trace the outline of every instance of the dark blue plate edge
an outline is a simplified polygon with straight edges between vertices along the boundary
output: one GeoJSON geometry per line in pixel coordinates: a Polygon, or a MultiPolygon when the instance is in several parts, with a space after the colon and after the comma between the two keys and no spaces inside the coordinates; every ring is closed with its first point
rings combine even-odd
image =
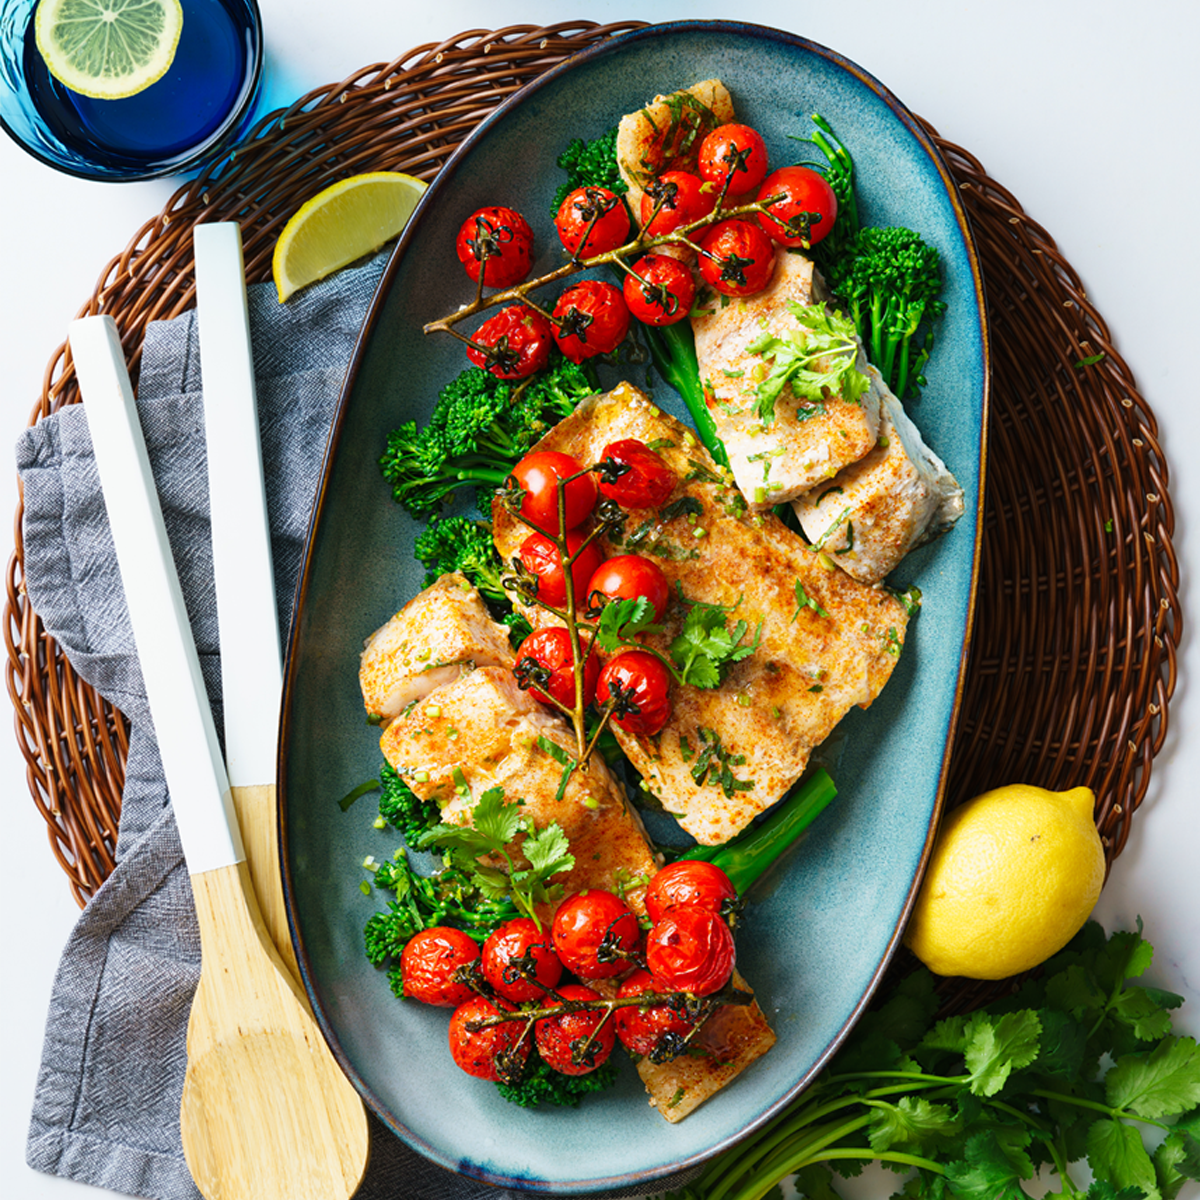
{"type": "Polygon", "coordinates": [[[423,196],[391,254],[379,282],[354,347],[323,456],[320,483],[309,520],[303,560],[297,582],[285,661],[277,762],[279,850],[289,928],[304,985],[320,1027],[337,1061],[377,1117],[408,1145],[441,1166],[493,1185],[546,1194],[586,1194],[662,1180],[718,1155],[770,1120],[811,1082],[841,1046],[871,1002],[898,948],[930,856],[944,801],[947,775],[964,690],[969,647],[973,636],[981,554],[991,379],[991,352],[984,287],[971,226],[960,201],[958,185],[922,124],[879,80],[842,55],[799,35],[751,23],[718,20],[657,23],[593,44],[536,77],[498,106],[460,143],[423,196]],[[858,1005],[813,1064],[777,1102],[733,1135],[701,1153],[665,1167],[565,1185],[496,1174],[470,1160],[450,1160],[395,1119],[351,1064],[319,1001],[310,961],[297,931],[295,894],[287,848],[287,756],[297,633],[307,594],[316,534],[324,508],[331,465],[339,449],[346,411],[366,352],[402,258],[418,230],[422,214],[452,182],[462,159],[510,110],[581,63],[618,51],[634,42],[686,32],[728,32],[788,44],[830,61],[872,91],[906,127],[938,171],[957,221],[971,271],[979,323],[983,387],[979,449],[979,484],[976,502],[971,574],[967,597],[962,650],[932,816],[921,858],[896,928],[858,1005]]]}

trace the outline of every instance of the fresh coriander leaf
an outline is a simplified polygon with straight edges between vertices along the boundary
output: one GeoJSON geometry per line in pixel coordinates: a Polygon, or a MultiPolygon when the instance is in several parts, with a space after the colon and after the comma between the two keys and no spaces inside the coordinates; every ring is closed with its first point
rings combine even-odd
{"type": "Polygon", "coordinates": [[[1045,1009],[1038,1012],[1042,1029],[1039,1055],[1032,1065],[1038,1076],[1052,1076],[1069,1084],[1080,1078],[1087,1055],[1087,1029],[1079,1022],[1066,1013],[1053,1009],[1045,1009]]]}
{"type": "Polygon", "coordinates": [[[1137,1130],[1119,1120],[1103,1118],[1094,1122],[1089,1130],[1087,1140],[1088,1161],[1096,1178],[1107,1182],[1115,1188],[1139,1188],[1148,1196],[1157,1196],[1157,1180],[1152,1161],[1137,1130]]]}
{"type": "Polygon", "coordinates": [[[1096,957],[1094,972],[1102,987],[1113,993],[1126,981],[1140,976],[1152,965],[1153,947],[1141,937],[1141,922],[1139,917],[1137,932],[1119,931],[1112,934],[1107,943],[1096,957]]]}
{"type": "Polygon", "coordinates": [[[727,627],[726,614],[733,610],[725,606],[696,603],[691,607],[679,636],[672,642],[669,653],[672,660],[679,669],[681,682],[702,688],[714,688],[720,684],[728,667],[746,658],[759,647],[763,625],[760,621],[752,642],[743,641],[749,629],[748,622],[739,620],[732,631],[727,627]]]}
{"type": "Polygon", "coordinates": [[[660,633],[662,628],[654,623],[654,608],[645,596],[608,601],[601,613],[595,636],[597,648],[606,653],[612,653],[641,633],[660,633]]]}
{"type": "Polygon", "coordinates": [[[947,1105],[931,1103],[920,1096],[903,1096],[898,1102],[870,1101],[871,1114],[868,1135],[871,1148],[879,1153],[895,1146],[902,1146],[928,1154],[936,1152],[937,1144],[959,1133],[961,1123],[947,1105]]]}
{"type": "Polygon", "coordinates": [[[1106,1096],[1111,1107],[1127,1110],[1143,1117],[1157,1118],[1184,1112],[1200,1104],[1200,1047],[1191,1037],[1166,1038],[1148,1055],[1129,1055],[1120,1057],[1105,1077],[1106,1096]]]}
{"type": "Polygon", "coordinates": [[[1139,986],[1126,988],[1113,998],[1110,1008],[1111,1013],[1119,1020],[1130,1027],[1139,1040],[1157,1042],[1171,1033],[1172,1027],[1169,1009],[1179,1007],[1184,998],[1176,994],[1139,986]]]}
{"type": "Polygon", "coordinates": [[[512,841],[520,830],[521,820],[520,805],[506,802],[503,788],[495,787],[484,792],[472,810],[471,821],[474,828],[479,834],[489,839],[497,849],[512,841]]]}
{"type": "Polygon", "coordinates": [[[1185,1130],[1176,1127],[1170,1131],[1154,1152],[1152,1159],[1159,1188],[1166,1200],[1174,1200],[1186,1179],[1200,1180],[1200,1140],[1185,1130]]]}
{"type": "MultiPolygon", "coordinates": [[[[1116,1188],[1106,1180],[1094,1180],[1085,1194],[1086,1200],[1147,1200],[1147,1195],[1142,1189],[1135,1187],[1116,1188]]],[[[1064,1200],[1075,1200],[1078,1194],[1073,1192],[1069,1197],[1063,1193],[1050,1193],[1042,1200],[1055,1200],[1060,1197],[1064,1200]]]]}
{"type": "Polygon", "coordinates": [[[1029,1066],[1037,1056],[1041,1027],[1036,1012],[1024,1010],[994,1018],[983,1012],[973,1014],[967,1025],[964,1058],[971,1073],[970,1090],[977,1095],[993,1096],[1002,1088],[1013,1070],[1029,1066]]]}
{"type": "Polygon", "coordinates": [[[1052,976],[1045,985],[1046,1002],[1052,1007],[1070,1014],[1079,1020],[1087,1013],[1099,1013],[1105,1005],[1106,997],[1090,972],[1081,965],[1075,964],[1052,976]]]}
{"type": "Polygon", "coordinates": [[[794,1176],[796,1194],[808,1200],[841,1200],[833,1185],[832,1174],[823,1163],[813,1163],[797,1171],[794,1176]]]}
{"type": "Polygon", "coordinates": [[[555,821],[542,829],[529,834],[521,844],[521,851],[530,864],[530,870],[542,881],[557,873],[570,870],[575,864],[575,858],[569,849],[569,842],[563,830],[555,821]]]}
{"type": "Polygon", "coordinates": [[[1022,1177],[1004,1151],[992,1130],[986,1130],[968,1138],[964,1159],[949,1163],[946,1168],[946,1176],[952,1195],[960,1200],[1027,1200],[1027,1195],[1018,1183],[1022,1177]]]}

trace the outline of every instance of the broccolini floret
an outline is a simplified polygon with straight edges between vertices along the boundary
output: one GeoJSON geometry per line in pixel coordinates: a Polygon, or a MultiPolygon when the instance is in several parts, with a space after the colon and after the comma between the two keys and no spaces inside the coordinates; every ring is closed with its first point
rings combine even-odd
{"type": "Polygon", "coordinates": [[[581,400],[598,390],[592,369],[555,354],[546,370],[518,384],[502,381],[479,367],[467,368],[443,387],[427,425],[420,426],[414,421],[406,422],[390,433],[379,467],[392,488],[393,497],[415,517],[424,518],[440,509],[446,497],[464,485],[491,490],[502,486],[512,467],[550,427],[571,413],[581,400]]]}
{"type": "Polygon", "coordinates": [[[426,529],[415,539],[414,554],[426,569],[425,585],[433,584],[443,573],[460,572],[470,580],[485,598],[495,603],[507,603],[509,599],[502,585],[503,564],[495,548],[490,524],[462,515],[457,515],[444,518],[432,517],[426,529]]]}
{"type": "Polygon", "coordinates": [[[503,1098],[522,1107],[531,1107],[541,1104],[577,1107],[584,1095],[600,1091],[612,1086],[617,1077],[617,1066],[611,1057],[595,1070],[585,1075],[571,1076],[554,1071],[532,1049],[525,1077],[516,1085],[500,1083],[496,1085],[503,1098]]]}
{"type": "Polygon", "coordinates": [[[435,801],[420,799],[413,793],[400,775],[390,764],[384,763],[380,771],[379,815],[391,826],[401,833],[407,843],[413,844],[419,836],[440,822],[441,818],[439,807],[435,801]]]}
{"type": "Polygon", "coordinates": [[[591,141],[575,138],[557,160],[557,165],[567,172],[567,180],[557,190],[551,209],[551,217],[555,216],[565,197],[577,187],[588,186],[604,187],[619,196],[628,192],[628,186],[619,171],[615,151],[618,127],[614,127],[591,141]]]}
{"type": "Polygon", "coordinates": [[[877,367],[895,395],[903,401],[926,383],[921,373],[933,342],[932,320],[946,310],[946,305],[938,299],[942,284],[939,253],[914,232],[901,227],[866,227],[859,230],[828,268],[828,281],[833,292],[842,299],[864,345],[870,362],[877,367]]]}

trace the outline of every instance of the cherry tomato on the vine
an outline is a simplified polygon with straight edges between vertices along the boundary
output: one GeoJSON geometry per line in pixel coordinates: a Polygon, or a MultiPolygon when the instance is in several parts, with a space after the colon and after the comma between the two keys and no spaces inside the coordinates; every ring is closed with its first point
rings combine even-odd
{"type": "Polygon", "coordinates": [[[405,996],[427,1004],[444,1007],[455,1007],[475,994],[471,986],[453,979],[457,969],[478,961],[480,957],[479,945],[468,935],[457,928],[436,926],[421,930],[406,943],[401,958],[401,971],[405,996]]]}
{"type": "Polygon", "coordinates": [[[824,176],[809,168],[801,166],[788,166],[775,171],[764,181],[756,197],[762,202],[775,195],[783,195],[783,199],[769,205],[767,213],[760,213],[758,219],[761,226],[774,241],[783,246],[808,248],[818,243],[830,233],[837,216],[837,198],[824,176]]]}
{"type": "Polygon", "coordinates": [[[605,706],[614,695],[633,710],[612,717],[613,722],[625,731],[635,735],[652,736],[662,730],[671,714],[670,690],[671,676],[666,666],[649,651],[629,650],[616,655],[601,670],[597,684],[596,697],[598,705],[605,706]]]}
{"type": "MultiPolygon", "coordinates": [[[[677,1039],[685,1037],[694,1027],[672,1004],[664,1003],[644,1007],[626,1006],[615,1009],[614,1018],[617,1036],[630,1053],[648,1057],[658,1048],[665,1048],[664,1037],[677,1039]]],[[[648,971],[639,968],[622,981],[617,994],[618,1000],[653,994],[662,994],[666,990],[648,971]]]]}
{"type": "Polygon", "coordinates": [[[760,226],[749,221],[736,218],[721,222],[713,227],[701,243],[700,272],[705,281],[718,292],[730,296],[747,296],[762,290],[769,283],[775,267],[774,244],[760,226]]]}
{"type": "MultiPolygon", "coordinates": [[[[523,640],[517,652],[514,672],[520,686],[529,690],[531,695],[541,703],[548,703],[547,694],[569,709],[575,705],[574,659],[569,632],[562,625],[537,630],[523,640]]],[[[588,655],[586,640],[581,643],[581,652],[584,656],[583,704],[592,704],[601,664],[595,654],[588,655]]]]}
{"type": "Polygon", "coordinates": [[[632,266],[632,274],[626,274],[623,283],[624,296],[631,314],[644,324],[655,326],[666,326],[685,319],[690,313],[695,298],[696,286],[691,270],[676,258],[662,254],[649,254],[632,266]]]}
{"type": "Polygon", "coordinates": [[[596,355],[610,353],[623,341],[629,329],[630,313],[622,291],[613,284],[597,280],[585,280],[568,288],[559,298],[552,313],[557,323],[552,326],[554,339],[565,356],[576,364],[596,355]]]}
{"type": "Polygon", "coordinates": [[[484,285],[495,288],[508,288],[527,277],[533,264],[533,233],[527,221],[516,211],[506,207],[490,206],[478,210],[463,223],[456,238],[456,253],[472,281],[478,282],[482,271],[484,285]]]}
{"type": "MultiPolygon", "coordinates": [[[[647,187],[642,196],[640,214],[644,236],[661,236],[706,217],[714,207],[719,189],[695,175],[685,171],[667,171],[655,178],[647,187]]],[[[691,231],[690,237],[699,238],[701,229],[691,231]]]]}
{"type": "MultiPolygon", "coordinates": [[[[535,1039],[539,1053],[548,1066],[560,1073],[575,1076],[587,1074],[599,1067],[608,1059],[615,1044],[615,1031],[612,1021],[604,1021],[605,1013],[601,1010],[582,1009],[539,1019],[535,1026],[535,1039]]],[[[546,1007],[560,1007],[563,1001],[593,1001],[601,998],[597,992],[580,984],[567,984],[558,990],[557,997],[547,997],[546,1007]]]]}
{"type": "Polygon", "coordinates": [[[670,586],[661,568],[652,560],[640,555],[630,554],[607,558],[590,579],[587,590],[587,607],[589,612],[601,610],[610,600],[646,598],[653,610],[655,622],[660,621],[670,600],[670,586]]]}
{"type": "Polygon", "coordinates": [[[557,986],[564,969],[554,950],[549,931],[542,929],[530,918],[522,917],[508,921],[490,934],[483,944],[481,966],[484,977],[496,992],[507,999],[518,1002],[541,999],[547,990],[557,986]]]}
{"type": "Polygon", "coordinates": [[[728,876],[722,869],[707,861],[680,859],[663,867],[652,877],[645,897],[646,907],[652,921],[658,921],[668,908],[681,905],[690,905],[706,909],[724,916],[731,906],[736,906],[738,899],[737,892],[728,876]]]}
{"type": "Polygon", "coordinates": [[[584,186],[571,191],[564,199],[555,218],[555,225],[563,244],[573,257],[585,258],[605,253],[622,245],[628,240],[631,224],[628,212],[621,198],[608,189],[595,186],[584,186]]]}
{"type": "MultiPolygon", "coordinates": [[[[562,556],[555,542],[548,535],[533,531],[521,544],[519,555],[522,564],[538,578],[537,599],[558,609],[565,604],[567,596],[566,577],[562,556]]],[[[569,557],[577,555],[571,566],[571,575],[575,600],[580,610],[585,605],[589,581],[604,561],[604,553],[597,538],[580,551],[580,547],[587,535],[581,530],[569,530],[565,538],[569,557]]]]}
{"type": "Polygon", "coordinates": [[[600,454],[599,462],[610,460],[629,469],[622,472],[611,482],[598,481],[598,490],[605,497],[615,501],[624,508],[659,508],[666,502],[676,486],[677,478],[675,471],[660,455],[638,439],[624,438],[606,445],[600,454]]]}
{"type": "Polygon", "coordinates": [[[483,323],[471,338],[475,345],[468,346],[467,355],[471,362],[502,379],[522,379],[547,366],[553,341],[551,324],[542,314],[524,305],[515,304],[506,307],[483,323]]]}
{"type": "Polygon", "coordinates": [[[570,896],[559,905],[552,924],[553,943],[560,959],[568,970],[585,979],[609,978],[624,973],[632,964],[631,957],[640,942],[641,930],[637,917],[624,901],[614,893],[599,889],[589,889],[570,896]]]}
{"type": "Polygon", "coordinates": [[[565,512],[565,528],[570,530],[583,523],[591,513],[597,498],[597,484],[591,472],[583,473],[582,464],[570,455],[556,451],[534,451],[520,460],[513,469],[511,477],[525,493],[519,515],[536,528],[551,534],[559,533],[558,486],[559,480],[569,480],[564,487],[565,512]]]}
{"type": "Polygon", "coordinates": [[[502,1011],[485,997],[475,996],[457,1007],[450,1020],[448,1038],[452,1056],[459,1067],[472,1076],[494,1082],[515,1082],[520,1075],[529,1054],[529,1041],[520,1037],[525,1024],[517,1019],[475,1030],[468,1028],[469,1023],[499,1016],[502,1011]]]}
{"type": "Polygon", "coordinates": [[[698,996],[709,995],[720,990],[730,980],[736,959],[734,939],[727,923],[718,914],[699,907],[684,905],[667,909],[653,925],[647,939],[646,966],[657,981],[669,991],[686,991],[698,996]]]}
{"type": "Polygon", "coordinates": [[[730,181],[725,195],[732,197],[741,196],[754,190],[765,177],[768,167],[767,151],[761,135],[751,127],[736,122],[720,126],[707,135],[700,147],[698,169],[702,178],[719,186],[723,186],[727,177],[730,181]]]}

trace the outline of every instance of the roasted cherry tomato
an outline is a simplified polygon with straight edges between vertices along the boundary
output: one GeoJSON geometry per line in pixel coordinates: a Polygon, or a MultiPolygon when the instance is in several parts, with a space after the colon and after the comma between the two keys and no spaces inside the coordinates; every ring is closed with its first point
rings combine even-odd
{"type": "Polygon", "coordinates": [[[675,488],[677,480],[676,473],[660,455],[638,439],[626,438],[606,445],[601,453],[599,461],[611,460],[629,469],[622,472],[611,482],[599,482],[598,487],[601,494],[626,508],[658,508],[665,504],[675,488]]]}
{"type": "Polygon", "coordinates": [[[610,600],[646,598],[653,610],[655,622],[660,621],[665,612],[670,599],[670,587],[662,570],[653,560],[640,555],[632,554],[607,558],[590,579],[587,590],[587,611],[597,615],[610,600]]]}
{"type": "Polygon", "coordinates": [[[529,1041],[520,1037],[525,1024],[517,1019],[475,1030],[468,1027],[471,1022],[500,1016],[500,1009],[483,996],[475,996],[457,1007],[450,1020],[448,1037],[451,1053],[456,1064],[469,1075],[494,1082],[516,1082],[520,1077],[529,1053],[529,1041]]]}
{"type": "Polygon", "coordinates": [[[622,245],[628,240],[631,222],[625,204],[615,193],[602,187],[584,186],[574,190],[565,197],[555,218],[555,224],[563,244],[573,257],[584,258],[605,253],[622,245]]]}
{"type": "MultiPolygon", "coordinates": [[[[560,552],[551,537],[536,531],[525,539],[520,548],[519,555],[522,564],[538,578],[537,598],[544,603],[560,609],[566,602],[566,577],[560,552]]],[[[569,556],[577,556],[570,567],[575,600],[581,609],[585,605],[589,581],[605,560],[598,540],[594,540],[580,552],[579,548],[587,535],[581,530],[570,530],[565,537],[569,556]]]]}
{"type": "Polygon", "coordinates": [[[690,313],[695,298],[696,286],[691,270],[676,258],[662,254],[649,254],[632,267],[632,274],[626,274],[623,285],[624,296],[631,314],[644,324],[655,326],[666,326],[685,319],[690,313]]]}
{"type": "Polygon", "coordinates": [[[570,896],[559,905],[552,926],[553,943],[560,959],[568,970],[583,978],[607,978],[622,974],[632,965],[631,956],[637,949],[642,934],[638,919],[625,902],[615,894],[601,889],[589,889],[570,896]]]}
{"type": "Polygon", "coordinates": [[[551,534],[559,533],[558,481],[569,480],[564,488],[566,530],[573,529],[584,522],[591,513],[597,498],[597,484],[592,473],[581,474],[583,466],[570,455],[555,451],[535,451],[521,459],[514,468],[511,477],[525,493],[519,515],[536,528],[551,534]]]}
{"type": "Polygon", "coordinates": [[[738,895],[727,874],[720,868],[706,861],[680,859],[662,868],[652,878],[645,896],[646,907],[652,921],[658,921],[669,907],[684,905],[692,905],[726,916],[738,905],[738,895]]]}
{"type": "Polygon", "coordinates": [[[559,298],[553,311],[554,320],[561,323],[552,326],[554,338],[563,354],[572,361],[578,363],[596,355],[610,353],[623,341],[629,329],[630,313],[622,291],[613,284],[597,280],[585,280],[568,288],[559,298]]]}
{"type": "Polygon", "coordinates": [[[494,206],[478,210],[462,224],[456,239],[456,252],[471,280],[478,283],[482,270],[484,285],[495,288],[507,288],[526,278],[533,266],[533,233],[529,225],[520,214],[510,208],[494,206]]]}
{"type": "Polygon", "coordinates": [[[775,261],[774,244],[761,227],[747,220],[730,219],[713,227],[701,243],[700,272],[705,281],[718,292],[730,296],[747,296],[762,290],[769,282],[774,271],[775,261]]]}
{"type": "Polygon", "coordinates": [[[662,987],[669,991],[686,991],[698,996],[709,995],[720,990],[730,980],[735,962],[735,946],[733,936],[726,922],[718,914],[699,907],[685,905],[668,908],[652,926],[646,945],[646,967],[662,987]]]}
{"type": "MultiPolygon", "coordinates": [[[[601,1010],[581,1009],[537,1020],[535,1027],[535,1039],[539,1053],[548,1066],[560,1073],[576,1076],[587,1074],[599,1067],[608,1059],[615,1044],[615,1031],[612,1021],[604,1021],[605,1013],[601,1010]]],[[[564,1001],[589,1001],[601,999],[598,993],[580,984],[568,984],[560,988],[556,996],[547,998],[546,1007],[560,1007],[564,1001]]]]}
{"type": "Polygon", "coordinates": [[[481,964],[484,977],[496,992],[507,999],[518,1002],[542,999],[548,989],[556,987],[562,975],[562,965],[554,950],[549,931],[541,929],[531,918],[522,917],[510,920],[489,935],[483,945],[481,964]]]}
{"type": "MultiPolygon", "coordinates": [[[[695,175],[682,171],[667,171],[650,182],[642,196],[640,214],[643,234],[647,236],[661,236],[706,217],[713,210],[719,189],[695,175]]],[[[702,230],[693,230],[689,236],[697,239],[702,230]]]]}
{"type": "MultiPolygon", "coordinates": [[[[520,687],[528,689],[533,697],[542,703],[550,704],[547,693],[570,710],[575,706],[574,660],[569,633],[564,627],[554,626],[535,631],[523,640],[516,656],[514,671],[520,687]]],[[[580,645],[584,655],[583,702],[586,706],[593,702],[601,663],[595,654],[587,655],[587,644],[584,640],[580,645]]]]}
{"type": "Polygon", "coordinates": [[[671,714],[670,690],[671,676],[666,666],[654,655],[647,651],[631,650],[616,655],[601,670],[597,684],[596,702],[604,707],[615,694],[629,710],[611,719],[621,728],[634,735],[652,736],[662,730],[671,714]]]}
{"type": "Polygon", "coordinates": [[[454,979],[455,971],[480,960],[479,945],[464,932],[452,927],[431,927],[418,932],[405,945],[401,959],[404,996],[429,1004],[444,1007],[455,1007],[475,994],[471,987],[454,979]]]}
{"type": "Polygon", "coordinates": [[[831,231],[837,216],[837,200],[832,188],[823,176],[812,169],[800,166],[788,166],[775,171],[764,181],[757,194],[758,201],[764,201],[775,195],[783,195],[784,199],[771,203],[767,213],[759,214],[758,219],[761,226],[774,241],[784,246],[808,248],[818,243],[831,231]]]}
{"type": "Polygon", "coordinates": [[[698,170],[702,178],[721,187],[729,179],[726,195],[732,197],[745,195],[757,188],[767,174],[768,158],[763,139],[755,129],[745,125],[732,123],[717,127],[704,139],[699,152],[698,170]]]}
{"type": "Polygon", "coordinates": [[[502,379],[519,379],[527,377],[547,365],[553,340],[551,323],[541,314],[525,305],[516,304],[505,307],[481,325],[472,337],[473,345],[468,347],[467,355],[471,362],[502,379]]]}
{"type": "MultiPolygon", "coordinates": [[[[691,1032],[693,1025],[670,1003],[650,1005],[644,1008],[629,1006],[617,1008],[614,1014],[617,1037],[630,1052],[642,1056],[652,1056],[652,1061],[659,1062],[668,1061],[681,1044],[681,1039],[691,1032]]],[[[663,994],[664,988],[647,970],[639,968],[622,981],[617,994],[618,1000],[653,994],[663,994]]]]}

